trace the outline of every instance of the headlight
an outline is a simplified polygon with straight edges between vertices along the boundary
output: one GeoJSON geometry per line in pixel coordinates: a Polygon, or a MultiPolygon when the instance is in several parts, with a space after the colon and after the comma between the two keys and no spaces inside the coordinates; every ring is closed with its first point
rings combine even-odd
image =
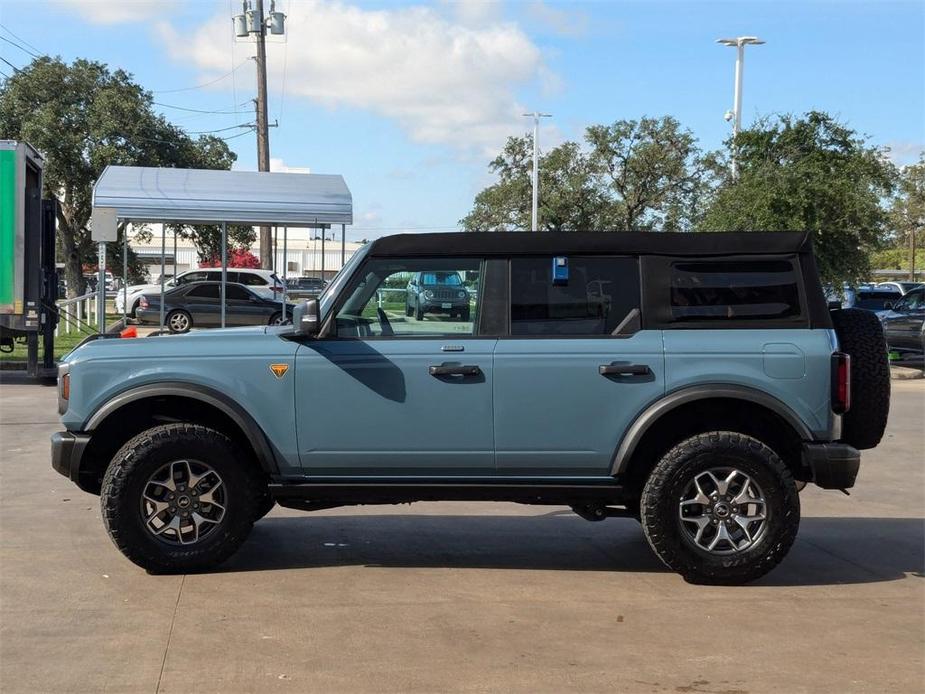
{"type": "Polygon", "coordinates": [[[426,299],[433,299],[433,295],[434,297],[433,291],[429,290],[425,290],[424,295],[426,299]]]}
{"type": "Polygon", "coordinates": [[[466,292],[464,291],[459,291],[458,293],[458,297],[461,299],[465,298],[466,296],[466,292]]]}

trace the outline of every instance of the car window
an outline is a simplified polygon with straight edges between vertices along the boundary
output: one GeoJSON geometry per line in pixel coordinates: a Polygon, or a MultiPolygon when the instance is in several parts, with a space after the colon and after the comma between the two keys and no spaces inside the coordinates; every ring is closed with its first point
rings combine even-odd
{"type": "Polygon", "coordinates": [[[677,262],[672,264],[670,276],[670,297],[671,313],[673,321],[778,319],[799,316],[801,312],[797,274],[793,263],[787,260],[764,260],[760,261],[715,261],[677,262]]]}
{"type": "Polygon", "coordinates": [[[338,337],[393,337],[461,336],[474,334],[479,305],[478,288],[482,273],[480,259],[379,259],[371,261],[360,272],[334,320],[338,337]],[[446,278],[455,277],[418,293],[408,292],[407,288],[410,278],[417,272],[446,278]]]}
{"type": "Polygon", "coordinates": [[[565,259],[550,257],[516,258],[511,261],[511,335],[610,335],[631,311],[640,305],[638,259],[623,257],[569,257],[565,259]],[[554,263],[568,270],[553,276],[554,263]]]}
{"type": "Polygon", "coordinates": [[[253,295],[246,289],[238,284],[228,284],[226,287],[226,299],[231,300],[240,300],[249,301],[253,295]]]}
{"type": "Polygon", "coordinates": [[[186,295],[187,297],[208,298],[218,299],[220,295],[220,288],[218,284],[213,284],[204,284],[193,288],[188,291],[186,295]]]}
{"type": "Polygon", "coordinates": [[[898,302],[895,306],[895,310],[911,311],[925,309],[925,292],[917,291],[911,291],[910,293],[906,294],[902,301],[898,302]]]}
{"type": "Polygon", "coordinates": [[[209,279],[209,274],[204,271],[200,271],[196,272],[191,272],[181,275],[176,278],[176,283],[179,285],[191,283],[191,282],[204,281],[209,279]]]}
{"type": "Polygon", "coordinates": [[[265,286],[269,283],[266,278],[255,273],[245,272],[240,272],[238,281],[242,284],[249,286],[265,286]]]}
{"type": "Polygon", "coordinates": [[[884,310],[886,302],[896,302],[902,297],[898,292],[886,291],[866,291],[862,290],[857,293],[857,297],[854,306],[858,308],[877,311],[884,310]]]}

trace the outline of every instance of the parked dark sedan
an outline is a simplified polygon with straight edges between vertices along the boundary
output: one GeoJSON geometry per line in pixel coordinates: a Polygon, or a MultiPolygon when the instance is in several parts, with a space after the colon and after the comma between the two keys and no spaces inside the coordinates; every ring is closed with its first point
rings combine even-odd
{"type": "MultiPolygon", "coordinates": [[[[203,281],[184,284],[164,294],[165,324],[170,333],[185,333],[193,327],[217,327],[221,325],[220,282],[203,281]]],[[[243,285],[231,283],[226,285],[226,326],[267,325],[283,324],[284,320],[280,302],[261,297],[243,285]]],[[[141,323],[160,323],[160,293],[142,294],[136,314],[141,323]]],[[[286,304],[286,320],[291,317],[294,304],[286,304]]]]}
{"type": "Polygon", "coordinates": [[[916,354],[920,355],[925,354],[925,294],[925,288],[920,287],[909,292],[891,306],[888,312],[881,316],[883,327],[889,350],[910,355],[916,354]]]}

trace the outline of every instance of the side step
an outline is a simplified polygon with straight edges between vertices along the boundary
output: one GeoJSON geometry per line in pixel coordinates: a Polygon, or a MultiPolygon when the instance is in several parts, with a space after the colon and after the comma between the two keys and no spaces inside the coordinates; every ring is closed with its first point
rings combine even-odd
{"type": "Polygon", "coordinates": [[[493,478],[481,480],[400,480],[379,478],[359,480],[355,478],[350,480],[324,480],[274,483],[269,485],[270,492],[281,506],[306,510],[316,510],[346,505],[411,503],[417,501],[494,501],[546,505],[587,506],[622,504],[625,498],[623,486],[615,483],[612,478],[597,478],[586,481],[533,480],[515,481],[493,478]]]}

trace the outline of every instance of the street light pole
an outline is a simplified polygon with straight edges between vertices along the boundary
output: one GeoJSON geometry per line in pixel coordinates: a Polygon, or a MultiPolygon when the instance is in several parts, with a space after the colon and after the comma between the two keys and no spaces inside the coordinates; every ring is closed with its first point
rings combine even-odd
{"type": "MultiPolygon", "coordinates": [[[[761,45],[766,42],[753,36],[744,36],[736,38],[718,39],[717,43],[738,49],[735,67],[734,100],[732,113],[727,112],[726,119],[732,120],[733,134],[733,142],[737,136],[741,128],[742,100],[742,85],[744,65],[744,50],[746,45],[761,45]]],[[[731,164],[732,179],[738,179],[738,169],[735,144],[733,145],[731,164]]]]}
{"type": "Polygon", "coordinates": [[[531,228],[532,231],[539,231],[538,206],[538,144],[539,124],[540,118],[547,118],[552,116],[550,114],[534,112],[527,114],[522,114],[526,117],[530,117],[534,119],[533,140],[532,184],[531,228]]]}

